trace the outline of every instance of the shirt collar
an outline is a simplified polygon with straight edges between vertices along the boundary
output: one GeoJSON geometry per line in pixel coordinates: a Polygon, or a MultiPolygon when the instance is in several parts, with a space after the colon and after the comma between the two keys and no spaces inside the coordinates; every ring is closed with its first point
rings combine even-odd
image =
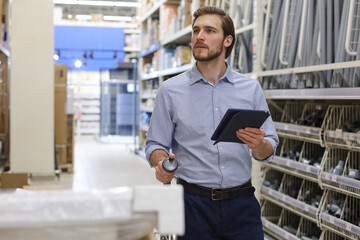
{"type": "MultiPolygon", "coordinates": [[[[190,75],[189,84],[191,85],[201,80],[207,82],[207,81],[202,75],[199,71],[195,63],[190,71],[190,75]]],[[[218,81],[223,80],[227,81],[231,83],[234,83],[234,80],[230,77],[231,75],[231,69],[226,61],[225,63],[227,67],[226,70],[224,74],[218,81]]]]}

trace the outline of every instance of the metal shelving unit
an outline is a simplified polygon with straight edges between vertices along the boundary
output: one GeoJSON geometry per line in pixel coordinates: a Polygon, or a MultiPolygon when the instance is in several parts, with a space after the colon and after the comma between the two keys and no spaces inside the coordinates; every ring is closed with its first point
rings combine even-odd
{"type": "MultiPolygon", "coordinates": [[[[280,144],[273,160],[261,164],[261,170],[253,172],[252,177],[263,181],[263,186],[255,186],[261,191],[262,222],[266,233],[278,239],[300,239],[304,236],[325,240],[352,239],[360,239],[359,225],[352,223],[353,219],[345,214],[352,212],[359,218],[360,179],[351,178],[345,174],[351,169],[360,169],[360,132],[344,131],[341,126],[348,120],[360,122],[360,59],[359,28],[360,2],[355,0],[345,0],[341,7],[338,1],[325,1],[291,0],[281,1],[269,0],[259,1],[249,0],[243,1],[218,1],[218,6],[228,6],[227,10],[236,25],[237,40],[232,53],[228,60],[231,67],[245,75],[256,78],[262,86],[280,139],[280,144]],[[338,218],[326,213],[326,209],[335,194],[344,198],[342,215],[338,218]],[[333,174],[330,170],[339,163],[339,159],[345,161],[342,175],[333,174]],[[291,159],[283,155],[294,150],[298,151],[297,159],[291,159]],[[307,197],[314,192],[318,204],[314,207],[307,197]],[[307,123],[309,115],[319,118],[307,123]],[[293,197],[290,190],[295,190],[293,197]],[[293,181],[295,185],[287,184],[293,181]]],[[[158,86],[167,77],[187,70],[190,65],[177,69],[173,68],[140,75],[142,84],[158,86]]],[[[170,38],[156,44],[156,50],[175,44],[190,42],[191,28],[185,28],[170,38]]],[[[147,100],[153,101],[157,89],[144,88],[140,98],[143,102],[147,100]]],[[[168,1],[162,0],[142,18],[143,22],[151,16],[159,16],[160,6],[168,1]]],[[[154,54],[153,45],[143,50],[140,56],[145,58],[154,54]]],[[[151,104],[140,104],[141,111],[151,113],[151,104]]],[[[140,128],[145,140],[147,126],[141,125],[140,128]]],[[[192,5],[197,8],[200,1],[194,1],[192,5]]]]}
{"type": "MultiPolygon", "coordinates": [[[[139,65],[139,97],[140,101],[139,105],[140,117],[144,119],[140,119],[139,130],[139,144],[138,148],[140,149],[139,154],[143,156],[144,145],[150,117],[152,112],[154,100],[155,97],[160,84],[168,78],[175,75],[191,69],[192,65],[188,63],[186,64],[174,67],[166,68],[161,67],[162,62],[167,60],[160,57],[158,59],[160,66],[158,70],[153,70],[145,69],[145,65],[154,64],[153,57],[161,51],[166,51],[166,49],[173,49],[177,46],[189,45],[191,41],[191,37],[192,29],[190,25],[188,25],[165,38],[161,40],[156,39],[156,41],[151,43],[147,46],[143,46],[139,53],[140,62],[139,65]]],[[[161,0],[157,3],[141,17],[142,33],[148,28],[147,23],[148,19],[162,21],[161,17],[162,6],[169,4],[170,5],[180,5],[180,1],[161,0]]],[[[200,3],[197,1],[193,1],[192,5],[200,3]]]]}
{"type": "Polygon", "coordinates": [[[261,19],[261,23],[256,21],[255,29],[262,31],[261,44],[256,43],[256,57],[252,74],[256,76],[264,91],[280,140],[276,155],[273,160],[262,165],[262,173],[261,200],[264,230],[277,239],[301,239],[301,227],[305,221],[310,221],[317,229],[319,239],[360,239],[359,223],[354,222],[359,216],[359,194],[360,180],[348,175],[348,171],[360,170],[360,132],[344,129],[346,124],[354,124],[360,120],[360,91],[359,72],[360,68],[359,25],[360,2],[353,0],[344,1],[341,7],[337,1],[300,1],[294,0],[280,1],[268,0],[259,5],[262,11],[254,11],[254,18],[261,19]],[[310,191],[303,188],[310,183],[322,193],[317,209],[299,200],[301,193],[310,191]],[[288,211],[301,218],[296,234],[287,231],[281,224],[283,216],[279,211],[288,211]],[[289,193],[280,189],[289,177],[303,180],[301,189],[291,185],[298,193],[297,198],[291,197],[289,193]],[[328,206],[337,197],[343,198],[341,215],[336,217],[326,212],[328,206]],[[315,126],[304,124],[305,116],[312,114],[320,118],[321,125],[315,126]],[[278,221],[270,221],[268,214],[277,207],[278,221]],[[297,159],[290,159],[285,153],[298,150],[297,159]],[[312,158],[319,151],[316,162],[312,158]],[[280,182],[275,185],[274,180],[280,182]]]}

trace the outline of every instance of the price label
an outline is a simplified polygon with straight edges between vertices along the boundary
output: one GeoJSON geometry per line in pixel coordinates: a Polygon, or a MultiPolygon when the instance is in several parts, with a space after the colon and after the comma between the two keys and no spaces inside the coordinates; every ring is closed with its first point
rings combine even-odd
{"type": "Polygon", "coordinates": [[[311,166],[307,166],[306,168],[306,172],[311,172],[311,166]]]}
{"type": "Polygon", "coordinates": [[[331,181],[336,182],[337,182],[337,175],[332,174],[331,177],[331,181]]]}
{"type": "Polygon", "coordinates": [[[287,160],[286,162],[286,166],[290,167],[291,165],[291,160],[287,160]]]}
{"type": "Polygon", "coordinates": [[[349,224],[346,224],[346,230],[350,231],[351,233],[352,228],[353,227],[349,224]]]}
{"type": "Polygon", "coordinates": [[[306,212],[309,212],[309,204],[308,206],[306,203],[304,208],[306,212]]]}
{"type": "Polygon", "coordinates": [[[305,131],[305,133],[310,134],[311,133],[311,129],[310,128],[306,128],[305,131]]]}
{"type": "Polygon", "coordinates": [[[336,138],[342,138],[342,133],[343,133],[341,129],[336,129],[335,134],[336,138]]]}
{"type": "Polygon", "coordinates": [[[284,130],[288,130],[289,128],[289,127],[286,123],[284,126],[284,130]]]}
{"type": "Polygon", "coordinates": [[[287,198],[287,196],[286,195],[282,195],[282,201],[285,202],[286,202],[287,198]]]}
{"type": "Polygon", "coordinates": [[[330,217],[329,222],[332,224],[334,224],[335,220],[333,217],[330,217]]]}
{"type": "Polygon", "coordinates": [[[355,135],[356,134],[349,133],[349,137],[348,135],[349,139],[350,140],[355,141],[356,140],[355,135]]]}

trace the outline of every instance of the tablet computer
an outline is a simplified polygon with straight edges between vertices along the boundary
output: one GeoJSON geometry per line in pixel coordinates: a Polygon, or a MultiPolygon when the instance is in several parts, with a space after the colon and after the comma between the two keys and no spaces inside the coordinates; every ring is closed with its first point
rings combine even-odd
{"type": "Polygon", "coordinates": [[[239,129],[243,129],[247,127],[260,128],[262,125],[270,115],[269,111],[265,110],[255,110],[241,109],[229,108],[225,114],[210,139],[214,141],[214,145],[220,142],[232,142],[245,143],[238,138],[237,139],[236,132],[239,129]]]}

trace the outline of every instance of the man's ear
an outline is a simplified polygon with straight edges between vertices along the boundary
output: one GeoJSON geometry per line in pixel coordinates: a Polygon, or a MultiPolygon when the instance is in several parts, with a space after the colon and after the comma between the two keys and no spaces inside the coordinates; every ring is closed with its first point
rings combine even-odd
{"type": "Polygon", "coordinates": [[[227,35],[229,36],[226,36],[224,43],[224,47],[228,47],[232,44],[233,38],[231,35],[227,35]]]}

